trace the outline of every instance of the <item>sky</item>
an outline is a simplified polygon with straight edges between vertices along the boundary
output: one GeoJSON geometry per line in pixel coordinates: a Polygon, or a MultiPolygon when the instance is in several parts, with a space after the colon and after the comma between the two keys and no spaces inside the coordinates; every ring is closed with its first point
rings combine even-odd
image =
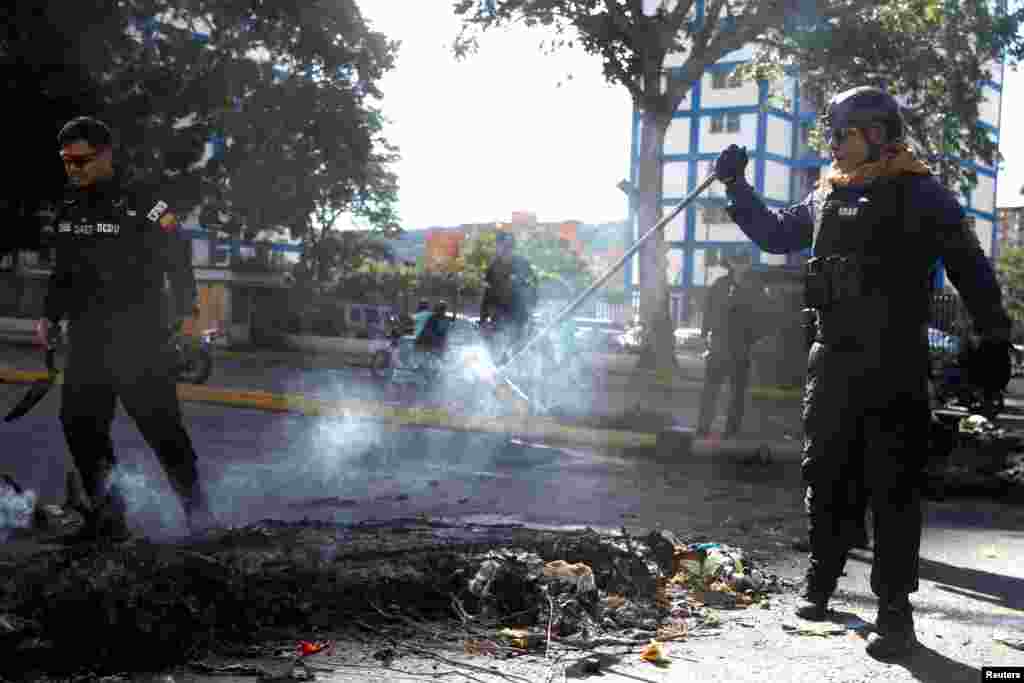
{"type": "MultiPolygon", "coordinates": [[[[554,55],[541,54],[538,43],[547,37],[545,30],[522,27],[489,32],[481,38],[479,53],[457,62],[450,47],[459,29],[459,21],[452,11],[453,0],[358,0],[361,11],[373,29],[402,42],[395,68],[378,82],[383,95],[379,104],[387,121],[383,135],[399,147],[402,158],[393,168],[399,177],[399,213],[404,229],[510,220],[513,211],[532,211],[540,221],[579,220],[587,224],[619,221],[627,218],[627,200],[615,184],[628,177],[631,104],[624,86],[607,84],[601,72],[601,60],[578,49],[562,49],[554,55]]],[[[997,206],[1024,205],[1024,126],[1002,126],[999,148],[1004,158],[997,183],[997,206]]],[[[1001,118],[1004,124],[1024,114],[1024,70],[1006,69],[1001,118]]]]}

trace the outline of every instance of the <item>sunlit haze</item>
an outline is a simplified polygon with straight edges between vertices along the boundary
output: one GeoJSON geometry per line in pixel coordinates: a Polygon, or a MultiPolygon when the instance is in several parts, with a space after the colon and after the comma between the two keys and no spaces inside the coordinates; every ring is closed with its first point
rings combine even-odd
{"type": "MultiPolygon", "coordinates": [[[[533,211],[541,221],[576,220],[593,223],[622,220],[628,205],[615,184],[628,174],[630,100],[624,88],[607,84],[602,75],[600,60],[577,48],[546,56],[537,48],[548,32],[521,26],[484,35],[479,53],[460,63],[454,59],[450,46],[460,27],[449,0],[417,0],[416,4],[386,0],[361,0],[360,6],[373,28],[402,43],[396,69],[381,79],[387,138],[401,148],[402,159],[396,166],[401,186],[399,206],[403,227],[410,229],[509,219],[513,211],[533,211]]],[[[1001,152],[1005,158],[998,181],[998,206],[1024,204],[1020,189],[1024,184],[1024,128],[1005,125],[1021,112],[1024,73],[1007,69],[1002,115],[1001,152]]]]}
{"type": "Polygon", "coordinates": [[[513,211],[530,211],[542,221],[575,219],[592,223],[625,219],[628,204],[616,184],[628,175],[631,104],[626,89],[605,83],[599,60],[578,49],[563,50],[554,56],[544,56],[537,48],[547,33],[522,27],[486,35],[479,52],[461,63],[452,56],[451,45],[460,25],[452,10],[453,0],[418,0],[414,3],[389,0],[360,0],[360,7],[373,28],[402,43],[396,68],[381,81],[387,138],[401,148],[402,161],[395,166],[401,183],[399,208],[405,229],[509,219],[513,211]]]}

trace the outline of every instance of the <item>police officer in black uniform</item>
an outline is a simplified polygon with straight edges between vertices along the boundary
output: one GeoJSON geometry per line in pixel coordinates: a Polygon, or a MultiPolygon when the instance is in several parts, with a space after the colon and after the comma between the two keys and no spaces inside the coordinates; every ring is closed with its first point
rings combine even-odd
{"type": "Polygon", "coordinates": [[[727,189],[730,216],[760,248],[772,254],[812,249],[805,280],[807,305],[817,311],[817,330],[809,355],[804,401],[804,455],[802,465],[810,530],[810,564],[800,617],[823,620],[854,540],[863,498],[850,483],[863,476],[873,515],[875,551],[870,583],[879,600],[875,632],[868,643],[868,653],[879,658],[906,656],[916,643],[909,595],[917,590],[922,512],[920,477],[927,451],[930,414],[927,388],[930,270],[940,257],[970,312],[982,340],[977,350],[980,383],[995,392],[1004,389],[1010,378],[1010,327],[994,272],[962,207],[903,142],[904,126],[898,103],[883,90],[861,86],[833,96],[822,119],[834,162],[816,188],[800,203],[781,210],[769,210],[745,180],[746,150],[732,145],[717,158],[715,172],[727,189]]]}
{"type": "Polygon", "coordinates": [[[491,320],[499,326],[499,330],[505,334],[508,345],[513,347],[522,341],[537,299],[537,283],[532,267],[525,257],[515,253],[515,237],[507,232],[499,231],[496,236],[496,257],[487,270],[485,276],[485,290],[480,313],[481,321],[491,320]]]}
{"type": "Polygon", "coordinates": [[[197,470],[194,448],[183,424],[176,388],[174,351],[168,343],[165,276],[171,281],[179,324],[193,315],[196,291],[188,239],[180,233],[176,217],[158,194],[127,186],[114,168],[111,130],[99,120],[83,116],[67,123],[59,133],[58,144],[69,182],[69,189],[60,206],[53,225],[56,259],[37,333],[43,341],[63,318],[69,321],[70,350],[65,370],[60,416],[68,447],[90,502],[83,530],[74,540],[122,540],[128,537],[125,501],[115,476],[116,460],[110,436],[117,398],[157,456],[185,510],[191,531],[206,529],[214,523],[197,470]]]}
{"type": "Polygon", "coordinates": [[[715,281],[708,290],[702,322],[702,335],[707,346],[704,387],[702,392],[697,431],[698,436],[707,437],[715,414],[720,388],[728,377],[730,381],[730,401],[724,438],[731,438],[739,433],[744,415],[751,362],[751,349],[761,334],[759,322],[765,311],[767,296],[759,279],[751,275],[752,255],[748,247],[735,251],[727,252],[723,259],[728,270],[727,274],[715,281]]]}

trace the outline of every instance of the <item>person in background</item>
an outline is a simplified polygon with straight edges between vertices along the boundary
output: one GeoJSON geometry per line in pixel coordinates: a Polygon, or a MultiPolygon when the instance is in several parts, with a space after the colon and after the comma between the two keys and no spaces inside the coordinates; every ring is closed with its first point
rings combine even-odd
{"type": "Polygon", "coordinates": [[[432,314],[430,303],[427,299],[421,299],[418,303],[416,311],[413,315],[414,326],[412,334],[415,338],[419,337],[432,314]]]}
{"type": "Polygon", "coordinates": [[[730,379],[730,400],[724,438],[734,438],[741,430],[751,365],[751,350],[759,335],[759,320],[767,305],[767,297],[759,278],[751,275],[752,255],[748,247],[726,253],[723,260],[728,272],[713,283],[706,297],[701,334],[706,344],[705,384],[702,391],[697,430],[698,437],[707,437],[714,419],[720,389],[726,379],[730,379]]]}
{"type": "Polygon", "coordinates": [[[485,274],[485,291],[481,307],[480,322],[493,321],[505,341],[504,348],[505,352],[523,342],[538,297],[536,276],[528,260],[515,252],[515,237],[510,233],[499,231],[496,236],[496,255],[485,274]]]}
{"type": "Polygon", "coordinates": [[[440,300],[435,306],[416,339],[416,348],[421,351],[440,352],[444,351],[447,332],[452,320],[448,315],[446,301],[440,300]]]}

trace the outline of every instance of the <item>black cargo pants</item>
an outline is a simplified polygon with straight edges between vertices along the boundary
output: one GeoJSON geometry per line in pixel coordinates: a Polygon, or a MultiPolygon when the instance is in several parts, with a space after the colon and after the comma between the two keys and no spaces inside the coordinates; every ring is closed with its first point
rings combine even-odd
{"type": "Polygon", "coordinates": [[[730,395],[725,433],[732,434],[739,432],[744,417],[751,365],[749,350],[745,353],[734,356],[713,352],[709,354],[705,367],[705,380],[701,395],[698,431],[705,433],[709,431],[716,414],[720,391],[727,378],[730,380],[730,395]]]}
{"type": "Polygon", "coordinates": [[[806,491],[805,504],[809,519],[811,554],[807,589],[810,594],[830,596],[835,590],[857,531],[858,523],[863,524],[865,496],[873,511],[874,557],[871,575],[871,590],[883,600],[917,591],[922,517],[921,474],[927,455],[930,416],[925,373],[917,371],[925,366],[915,360],[916,352],[887,353],[839,350],[815,343],[810,350],[803,408],[805,436],[802,469],[806,491]]]}
{"type": "Polygon", "coordinates": [[[137,426],[146,443],[153,449],[174,491],[183,502],[193,497],[198,479],[195,451],[184,427],[176,390],[175,353],[169,345],[159,340],[145,341],[136,336],[131,342],[106,340],[74,335],[72,330],[72,343],[64,375],[60,416],[66,441],[75,466],[81,477],[84,490],[96,510],[113,505],[111,512],[119,513],[124,511],[124,495],[110,478],[117,463],[111,436],[111,428],[118,399],[137,426]]]}

